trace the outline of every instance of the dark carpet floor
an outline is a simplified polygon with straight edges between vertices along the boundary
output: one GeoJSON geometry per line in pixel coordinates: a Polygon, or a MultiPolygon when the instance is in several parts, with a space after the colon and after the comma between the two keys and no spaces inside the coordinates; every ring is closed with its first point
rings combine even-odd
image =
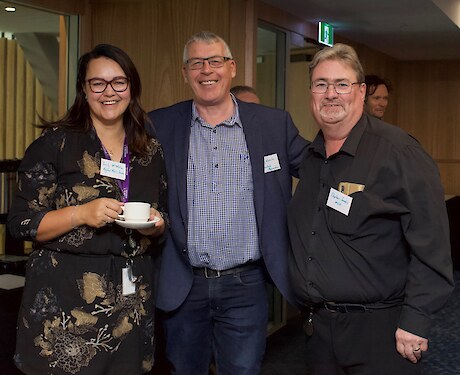
{"type": "MultiPolygon", "coordinates": [[[[456,270],[455,274],[456,286],[454,292],[446,305],[437,315],[433,326],[429,343],[429,350],[425,353],[422,364],[423,375],[460,375],[460,270],[456,270]]],[[[262,369],[261,375],[308,375],[304,358],[305,348],[305,338],[301,327],[303,319],[299,316],[290,319],[287,325],[268,338],[265,358],[262,369]]]]}

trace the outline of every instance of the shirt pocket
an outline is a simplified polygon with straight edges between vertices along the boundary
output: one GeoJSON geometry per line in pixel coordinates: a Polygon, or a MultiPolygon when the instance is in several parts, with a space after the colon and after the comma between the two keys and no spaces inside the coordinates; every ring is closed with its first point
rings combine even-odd
{"type": "Polygon", "coordinates": [[[247,150],[240,151],[239,155],[238,166],[240,167],[235,169],[237,174],[235,177],[239,190],[246,191],[253,191],[253,183],[251,161],[250,156],[247,150]]]}
{"type": "Polygon", "coordinates": [[[327,206],[328,212],[328,221],[330,229],[333,233],[350,236],[357,236],[362,234],[363,227],[371,214],[370,208],[376,204],[376,197],[373,198],[364,192],[360,191],[349,195],[353,198],[348,216],[327,206]]]}

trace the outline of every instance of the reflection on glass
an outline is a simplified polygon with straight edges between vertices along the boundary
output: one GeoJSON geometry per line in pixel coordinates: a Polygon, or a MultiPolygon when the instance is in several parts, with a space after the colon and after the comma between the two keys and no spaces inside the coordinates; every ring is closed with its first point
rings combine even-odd
{"type": "Polygon", "coordinates": [[[18,5],[15,12],[7,12],[3,11],[7,3],[0,1],[0,161],[0,255],[5,253],[10,254],[17,252],[23,253],[24,243],[15,243],[6,233],[5,223],[15,185],[16,176],[15,172],[27,146],[40,135],[41,130],[33,125],[39,123],[38,115],[52,120],[58,116],[59,47],[60,15],[46,12],[18,5]]]}
{"type": "MultiPolygon", "coordinates": [[[[25,148],[39,135],[39,130],[32,125],[38,122],[38,115],[53,119],[57,116],[58,110],[59,49],[59,15],[18,5],[15,12],[0,12],[0,64],[5,67],[4,73],[4,79],[0,80],[0,102],[5,104],[0,116],[0,130],[6,135],[0,140],[1,144],[0,160],[7,159],[22,158],[25,148]]],[[[0,1],[0,9],[7,5],[0,1]]]]}
{"type": "Polygon", "coordinates": [[[256,73],[257,91],[262,103],[269,106],[284,109],[285,105],[285,78],[286,56],[286,34],[285,32],[264,24],[260,24],[257,30],[257,66],[256,73]]]}

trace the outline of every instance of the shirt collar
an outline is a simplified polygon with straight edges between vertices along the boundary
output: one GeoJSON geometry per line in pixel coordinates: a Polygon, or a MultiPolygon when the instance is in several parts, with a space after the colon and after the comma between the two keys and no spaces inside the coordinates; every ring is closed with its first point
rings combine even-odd
{"type": "MultiPolygon", "coordinates": [[[[361,117],[354,127],[353,127],[341,148],[339,152],[346,153],[350,155],[355,156],[359,144],[367,125],[369,118],[367,114],[363,113],[361,117]]],[[[325,156],[324,137],[322,131],[320,130],[312,143],[307,148],[312,151],[320,154],[325,156]]]]}
{"type": "MultiPolygon", "coordinates": [[[[233,94],[230,94],[233,102],[234,104],[234,111],[231,117],[225,120],[220,124],[219,125],[231,126],[236,125],[242,128],[242,124],[240,118],[239,111],[239,107],[237,102],[233,94]]],[[[201,118],[198,112],[195,102],[193,100],[192,105],[192,115],[191,124],[192,128],[195,124],[208,125],[209,125],[205,120],[201,118]]]]}

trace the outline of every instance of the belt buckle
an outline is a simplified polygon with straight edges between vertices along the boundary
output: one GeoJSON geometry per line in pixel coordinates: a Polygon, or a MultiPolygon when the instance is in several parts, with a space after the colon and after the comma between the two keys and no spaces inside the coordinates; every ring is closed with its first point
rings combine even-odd
{"type": "Polygon", "coordinates": [[[342,312],[341,309],[342,306],[338,306],[333,303],[327,302],[325,302],[324,305],[325,309],[330,312],[333,313],[342,312]]]}
{"type": "Polygon", "coordinates": [[[204,274],[206,279],[219,278],[221,275],[219,270],[215,270],[209,269],[206,267],[204,269],[204,274]],[[214,275],[208,275],[208,270],[213,272],[216,274],[214,275]]]}
{"type": "Polygon", "coordinates": [[[347,305],[335,303],[333,302],[326,302],[325,305],[326,310],[333,313],[348,313],[349,311],[347,305]]]}

